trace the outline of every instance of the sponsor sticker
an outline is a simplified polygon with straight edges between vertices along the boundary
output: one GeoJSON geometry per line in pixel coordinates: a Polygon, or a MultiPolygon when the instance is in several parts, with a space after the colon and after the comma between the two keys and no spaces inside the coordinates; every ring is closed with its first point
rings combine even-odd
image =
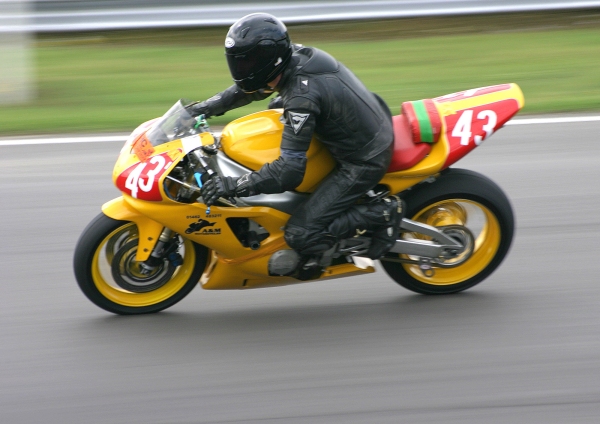
{"type": "Polygon", "coordinates": [[[208,234],[213,235],[220,234],[221,230],[220,228],[214,228],[216,222],[211,222],[204,219],[200,218],[195,222],[190,224],[189,226],[185,231],[186,234],[199,233],[204,234],[208,234]]]}
{"type": "Polygon", "coordinates": [[[145,133],[142,133],[134,142],[132,145],[132,152],[137,156],[140,161],[144,162],[154,154],[155,150],[151,143],[147,138],[145,133]]]}

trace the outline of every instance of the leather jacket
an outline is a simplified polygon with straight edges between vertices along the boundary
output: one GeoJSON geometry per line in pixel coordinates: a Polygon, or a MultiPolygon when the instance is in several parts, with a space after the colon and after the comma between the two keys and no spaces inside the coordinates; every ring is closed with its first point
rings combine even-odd
{"type": "MultiPolygon", "coordinates": [[[[282,156],[274,162],[267,164],[238,183],[237,196],[246,196],[262,193],[275,193],[295,189],[301,182],[305,171],[306,161],[302,154],[308,150],[313,135],[324,144],[336,161],[359,164],[367,161],[390,147],[393,141],[391,114],[387,106],[378,96],[368,90],[360,80],[346,67],[324,51],[314,48],[295,45],[291,60],[275,89],[280,94],[284,110],[283,118],[285,122],[281,145],[282,156]]],[[[199,104],[198,109],[209,115],[221,115],[227,111],[268,97],[274,92],[266,89],[247,94],[234,85],[224,91],[199,104]]]]}
{"type": "Polygon", "coordinates": [[[370,159],[389,147],[393,140],[393,133],[389,109],[378,97],[368,90],[360,80],[347,68],[325,52],[315,48],[303,47],[296,51],[277,88],[282,98],[286,123],[282,138],[282,149],[307,150],[313,135],[325,145],[335,159],[352,162],[370,159]]]}

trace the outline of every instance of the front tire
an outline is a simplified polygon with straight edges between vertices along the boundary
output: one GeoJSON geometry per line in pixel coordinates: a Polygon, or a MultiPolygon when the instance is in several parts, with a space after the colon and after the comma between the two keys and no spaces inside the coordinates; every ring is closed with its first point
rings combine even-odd
{"type": "MultiPolygon", "coordinates": [[[[400,285],[412,291],[423,294],[447,294],[459,292],[471,288],[485,279],[498,267],[507,254],[514,235],[514,216],[509,200],[497,184],[486,177],[473,171],[458,169],[449,169],[432,183],[423,183],[403,196],[408,206],[405,217],[437,227],[448,226],[466,227],[473,235],[474,245],[468,259],[457,261],[457,265],[448,260],[447,267],[433,267],[434,275],[426,275],[417,264],[393,262],[398,259],[409,260],[419,259],[408,255],[388,254],[381,261],[383,268],[400,285]]],[[[402,238],[424,238],[420,234],[404,233],[402,238]]]]}
{"type": "Polygon", "coordinates": [[[155,313],[174,305],[190,293],[199,281],[207,263],[208,249],[183,238],[179,251],[183,262],[176,266],[166,260],[163,265],[157,267],[156,275],[136,274],[134,270],[134,258],[137,247],[138,234],[136,225],[132,222],[115,220],[101,213],[86,227],[77,244],[74,256],[74,270],[77,283],[88,299],[101,308],[113,313],[125,315],[155,313]],[[114,275],[121,269],[124,275],[114,275]]]}

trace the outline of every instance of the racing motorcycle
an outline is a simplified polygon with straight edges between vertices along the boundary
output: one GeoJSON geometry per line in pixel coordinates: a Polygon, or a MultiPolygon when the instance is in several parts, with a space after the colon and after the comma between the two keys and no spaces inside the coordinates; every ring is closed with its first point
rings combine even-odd
{"type": "MultiPolygon", "coordinates": [[[[213,134],[204,117],[192,117],[185,101],[179,101],[161,117],[146,122],[133,131],[120,152],[113,173],[113,182],[123,195],[104,204],[101,212],[84,230],[77,243],[74,255],[74,271],[79,287],[94,304],[115,314],[138,314],[158,312],[179,302],[199,283],[203,289],[243,289],[274,286],[342,277],[375,272],[375,262],[365,256],[371,241],[369,232],[357,231],[356,236],[340,241],[318,259],[319,272],[307,278],[298,278],[299,256],[285,244],[283,233],[288,218],[335,166],[335,162],[321,143],[314,138],[311,143],[304,180],[295,191],[242,198],[220,198],[211,208],[203,204],[201,186],[215,175],[238,177],[278,158],[282,130],[281,109],[266,110],[237,119],[225,126],[219,136],[213,134]]],[[[508,252],[514,234],[514,217],[510,202],[499,186],[480,173],[450,167],[498,130],[524,106],[524,97],[517,84],[504,84],[463,91],[434,98],[402,103],[400,115],[393,116],[394,153],[387,175],[359,201],[367,202],[383,196],[399,195],[407,204],[395,245],[379,260],[383,270],[402,287],[422,294],[451,294],[470,288],[481,282],[497,268],[508,252]]]]}

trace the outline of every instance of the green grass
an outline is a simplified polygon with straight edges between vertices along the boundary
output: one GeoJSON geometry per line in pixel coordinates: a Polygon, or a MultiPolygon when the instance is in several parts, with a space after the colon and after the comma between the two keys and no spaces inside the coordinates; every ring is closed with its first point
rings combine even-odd
{"type": "MultiPolygon", "coordinates": [[[[433,97],[470,88],[508,82],[519,83],[525,95],[526,105],[523,113],[534,113],[600,110],[600,11],[517,15],[492,15],[480,17],[438,18],[290,26],[292,40],[326,50],[352,69],[372,91],[379,93],[396,114],[402,101],[433,97]]],[[[34,44],[36,99],[32,104],[0,107],[0,135],[105,131],[130,131],[141,122],[162,114],[179,98],[204,99],[229,86],[231,81],[223,54],[224,27],[208,29],[116,32],[88,34],[39,35],[34,44]]],[[[234,118],[266,107],[266,102],[259,102],[211,120],[212,125],[221,125],[234,118]]]]}

